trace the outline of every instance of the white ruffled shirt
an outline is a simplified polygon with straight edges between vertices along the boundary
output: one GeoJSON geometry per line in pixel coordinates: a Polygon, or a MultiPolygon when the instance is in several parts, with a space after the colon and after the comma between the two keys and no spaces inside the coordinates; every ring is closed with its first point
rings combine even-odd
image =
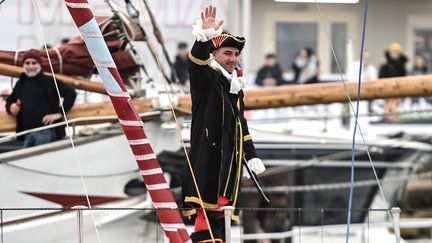
{"type": "Polygon", "coordinates": [[[223,68],[216,60],[212,60],[210,64],[209,65],[214,68],[220,70],[223,76],[227,78],[230,82],[231,86],[230,87],[230,93],[234,94],[238,94],[239,91],[245,88],[246,78],[244,77],[237,77],[237,73],[238,72],[234,71],[231,73],[230,73],[223,68]]]}

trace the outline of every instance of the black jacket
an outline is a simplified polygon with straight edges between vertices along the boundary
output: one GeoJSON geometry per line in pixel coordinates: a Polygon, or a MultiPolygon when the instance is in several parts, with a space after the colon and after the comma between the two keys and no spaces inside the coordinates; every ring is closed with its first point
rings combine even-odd
{"type": "MultiPolygon", "coordinates": [[[[179,81],[183,86],[189,79],[188,66],[188,60],[186,59],[184,59],[178,55],[177,54],[175,61],[173,65],[179,81]]],[[[174,78],[173,79],[174,81],[174,78]]]]}
{"type": "Polygon", "coordinates": [[[391,58],[388,51],[385,52],[386,63],[380,66],[379,74],[379,78],[383,78],[398,77],[406,76],[406,70],[405,66],[407,61],[408,61],[407,57],[402,54],[399,60],[395,60],[391,58]]]}
{"type": "Polygon", "coordinates": [[[257,76],[255,80],[255,84],[261,86],[263,86],[263,80],[267,78],[272,78],[276,80],[276,85],[283,85],[286,83],[285,82],[282,75],[283,75],[282,71],[279,65],[277,63],[275,66],[271,67],[266,66],[261,67],[257,73],[257,76]]]}
{"type": "MultiPolygon", "coordinates": [[[[52,106],[52,110],[62,113],[61,109],[59,105],[59,100],[53,77],[45,76],[42,71],[36,76],[40,82],[43,87],[49,100],[50,105],[52,106]]],[[[19,99],[21,99],[23,91],[22,91],[24,84],[28,81],[28,77],[23,73],[22,73],[11,93],[6,100],[6,110],[10,115],[11,113],[10,109],[12,104],[16,102],[19,99]]],[[[61,97],[63,98],[63,105],[66,113],[68,111],[72,108],[76,97],[76,92],[71,88],[67,86],[60,81],[57,81],[57,83],[61,97]]],[[[18,113],[16,120],[16,133],[20,132],[24,130],[22,117],[22,113],[18,113]]],[[[65,135],[64,125],[56,128],[57,139],[62,139],[65,135]]],[[[21,136],[17,139],[22,140],[25,138],[21,136]]],[[[60,122],[60,120],[56,122],[60,122]]]]}
{"type": "MultiPolygon", "coordinates": [[[[192,106],[191,146],[189,155],[193,170],[205,207],[216,208],[218,197],[223,196],[232,201],[234,208],[238,202],[238,198],[242,173],[242,160],[256,157],[255,149],[243,113],[244,109],[243,92],[236,94],[229,93],[230,85],[228,79],[223,76],[220,71],[209,66],[210,60],[210,51],[213,45],[211,40],[207,42],[195,42],[189,55],[190,63],[189,69],[192,106]]],[[[186,216],[193,216],[196,212],[195,208],[200,207],[199,200],[189,168],[186,166],[183,177],[183,198],[185,206],[193,209],[182,212],[186,216]]]]}

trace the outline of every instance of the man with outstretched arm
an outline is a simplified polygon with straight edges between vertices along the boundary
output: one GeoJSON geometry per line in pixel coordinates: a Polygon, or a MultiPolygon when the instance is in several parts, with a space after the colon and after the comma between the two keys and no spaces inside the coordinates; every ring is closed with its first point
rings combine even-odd
{"type": "MultiPolygon", "coordinates": [[[[49,125],[54,123],[61,122],[64,118],[59,104],[62,103],[66,113],[73,106],[76,96],[75,90],[67,86],[60,81],[57,81],[57,87],[53,78],[44,74],[42,68],[42,57],[40,51],[32,49],[23,54],[22,62],[23,68],[23,72],[14,87],[11,94],[6,98],[6,111],[10,114],[16,117],[16,132],[18,133],[27,130],[49,125]],[[58,97],[57,88],[60,95],[62,97],[58,97]]],[[[31,147],[55,141],[65,136],[65,130],[64,126],[60,126],[53,128],[31,132],[23,136],[20,136],[16,139],[25,141],[23,147],[31,147]]]]}
{"type": "MultiPolygon", "coordinates": [[[[195,221],[195,231],[191,236],[193,242],[224,242],[224,219],[221,207],[229,205],[236,207],[237,206],[242,174],[242,160],[246,159],[251,169],[256,173],[262,173],[265,169],[262,161],[257,157],[254,146],[244,115],[243,89],[245,84],[245,79],[241,75],[241,71],[238,67],[239,58],[245,43],[245,38],[221,32],[223,21],[216,22],[216,7],[208,6],[201,14],[201,18],[193,28],[193,34],[197,38],[189,54],[190,87],[192,100],[192,115],[190,160],[192,167],[192,174],[187,165],[183,177],[183,198],[185,206],[188,210],[182,211],[184,215],[195,221]],[[208,222],[200,205],[205,206],[208,222]],[[212,226],[210,231],[208,225],[212,226]]],[[[237,221],[238,215],[234,212],[232,219],[237,221]]]]}

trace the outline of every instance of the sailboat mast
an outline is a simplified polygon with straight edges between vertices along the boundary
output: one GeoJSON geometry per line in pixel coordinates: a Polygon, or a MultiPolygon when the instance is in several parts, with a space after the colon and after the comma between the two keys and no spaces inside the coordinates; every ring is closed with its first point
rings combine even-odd
{"type": "Polygon", "coordinates": [[[128,141],[132,150],[145,183],[157,212],[161,225],[164,230],[169,242],[177,243],[190,242],[190,239],[169,186],[166,181],[155,154],[154,153],[144,130],[143,124],[131,101],[131,98],[127,91],[109,51],[94,17],[93,13],[87,0],[64,0],[67,7],[85,42],[91,56],[101,76],[128,141]]]}

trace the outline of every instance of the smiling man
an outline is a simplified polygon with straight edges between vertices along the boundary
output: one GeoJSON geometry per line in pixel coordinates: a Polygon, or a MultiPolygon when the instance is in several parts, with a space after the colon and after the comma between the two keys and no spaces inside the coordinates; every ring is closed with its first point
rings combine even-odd
{"type": "MultiPolygon", "coordinates": [[[[22,61],[24,71],[15,85],[11,94],[6,98],[6,109],[8,113],[16,117],[17,124],[16,129],[16,133],[26,130],[48,125],[63,120],[63,116],[60,107],[60,99],[62,102],[66,113],[73,105],[76,97],[75,91],[58,80],[57,84],[62,100],[58,97],[56,86],[53,78],[43,74],[41,56],[38,50],[33,49],[24,53],[22,61]]],[[[47,129],[40,131],[32,132],[24,136],[18,137],[19,140],[24,140],[24,147],[30,147],[54,141],[65,136],[64,125],[56,128],[47,129]]]]}
{"type": "MultiPolygon", "coordinates": [[[[218,242],[224,242],[224,219],[221,207],[229,205],[236,207],[239,200],[239,193],[242,174],[242,161],[246,159],[251,168],[258,174],[265,170],[263,163],[257,156],[243,113],[244,109],[243,92],[245,81],[238,66],[240,55],[246,39],[222,32],[223,21],[215,22],[216,8],[209,6],[201,14],[201,18],[193,28],[193,33],[197,39],[189,54],[189,63],[190,85],[192,101],[192,119],[190,159],[193,171],[193,175],[187,167],[183,176],[183,194],[186,210],[182,213],[195,221],[195,231],[191,237],[194,242],[210,242],[212,239],[204,213],[200,208],[204,205],[214,239],[218,242]],[[194,179],[196,181],[200,196],[196,189],[194,179]]],[[[238,215],[234,213],[232,220],[238,219],[238,215]]]]}

